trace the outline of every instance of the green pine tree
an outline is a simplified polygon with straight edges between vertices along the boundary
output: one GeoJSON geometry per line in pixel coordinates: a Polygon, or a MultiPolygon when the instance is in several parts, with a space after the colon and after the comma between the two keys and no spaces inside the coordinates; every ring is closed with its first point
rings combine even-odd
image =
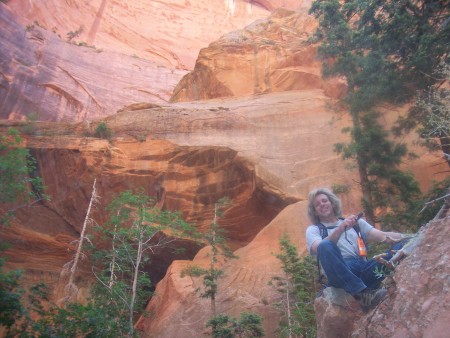
{"type": "Polygon", "coordinates": [[[246,337],[260,337],[264,336],[264,331],[262,325],[262,318],[257,314],[250,312],[245,312],[241,313],[239,319],[225,314],[217,314],[216,307],[216,299],[218,291],[218,279],[223,276],[224,271],[218,268],[218,262],[220,257],[227,259],[233,259],[237,258],[228,246],[226,242],[227,239],[223,227],[219,224],[219,220],[223,215],[223,210],[229,203],[228,198],[220,198],[214,205],[214,218],[208,229],[201,238],[206,243],[211,247],[210,260],[209,268],[205,269],[194,265],[187,268],[182,271],[182,276],[187,275],[195,277],[203,276],[203,291],[200,296],[211,300],[211,317],[206,324],[206,327],[211,327],[213,337],[219,338],[246,337]]]}
{"type": "Polygon", "coordinates": [[[435,71],[433,77],[440,81],[433,85],[420,91],[413,106],[405,117],[401,117],[394,128],[394,132],[399,136],[412,130],[416,130],[423,141],[423,145],[432,151],[441,151],[450,167],[450,89],[443,84],[450,81],[450,59],[445,64],[444,60],[435,71]]]}
{"type": "Polygon", "coordinates": [[[281,322],[278,331],[281,337],[316,337],[316,320],[313,306],[318,286],[316,282],[317,272],[317,267],[313,258],[309,255],[303,258],[299,257],[297,249],[290,241],[288,236],[286,235],[280,239],[280,247],[281,251],[277,256],[281,263],[285,275],[281,277],[279,276],[273,278],[271,284],[275,286],[280,295],[280,302],[274,304],[283,311],[284,315],[281,322]]]}
{"type": "Polygon", "coordinates": [[[21,302],[23,291],[19,284],[21,273],[19,270],[5,272],[3,268],[6,259],[0,257],[0,326],[4,327],[7,333],[16,322],[16,321],[22,317],[25,310],[21,302]]]}
{"type": "Polygon", "coordinates": [[[202,297],[211,299],[211,312],[213,317],[216,316],[216,297],[218,290],[218,279],[223,276],[223,271],[217,267],[218,260],[220,256],[226,259],[237,258],[230,249],[227,244],[223,228],[219,223],[219,220],[222,215],[222,210],[229,202],[227,198],[221,198],[214,206],[214,218],[208,230],[203,235],[203,241],[207,243],[211,248],[210,261],[210,265],[208,269],[201,268],[197,266],[191,266],[182,271],[182,276],[184,275],[197,276],[195,277],[203,276],[204,291],[201,295],[202,297]]]}
{"type": "MultiPolygon", "coordinates": [[[[33,175],[36,169],[36,160],[30,155],[30,151],[22,146],[22,140],[17,129],[10,128],[4,133],[0,134],[0,231],[8,231],[9,222],[15,211],[22,207],[28,206],[44,198],[42,182],[40,178],[33,175]]],[[[0,257],[0,326],[3,326],[8,334],[15,332],[17,323],[23,319],[27,312],[22,300],[25,291],[20,285],[20,278],[23,271],[17,270],[5,272],[4,267],[7,257],[0,257]]],[[[0,243],[0,252],[4,251],[10,245],[7,243],[0,243]]]]}
{"type": "Polygon", "coordinates": [[[257,314],[248,312],[241,313],[239,318],[234,318],[234,317],[222,314],[212,318],[208,321],[206,326],[212,328],[212,334],[214,338],[232,338],[236,337],[240,338],[251,337],[264,337],[264,330],[262,326],[262,318],[257,314]]]}
{"type": "Polygon", "coordinates": [[[13,215],[16,210],[22,207],[28,206],[41,200],[47,197],[43,195],[44,189],[41,178],[34,175],[37,168],[35,159],[31,156],[30,151],[22,146],[22,140],[17,129],[9,128],[6,133],[0,135],[0,225],[7,223],[9,218],[13,215]]]}
{"type": "MultiPolygon", "coordinates": [[[[404,174],[399,169],[399,164],[406,153],[402,145],[397,145],[390,141],[380,125],[366,124],[376,120],[377,114],[376,108],[383,103],[403,104],[412,100],[419,89],[428,88],[438,81],[431,75],[443,59],[447,59],[449,54],[450,26],[448,22],[448,1],[416,1],[402,0],[389,2],[373,0],[318,0],[313,2],[310,11],[319,21],[319,27],[315,34],[314,41],[320,41],[319,54],[328,61],[324,63],[324,76],[345,76],[348,86],[348,93],[342,102],[348,107],[354,123],[350,129],[351,141],[350,145],[337,145],[337,150],[347,158],[353,158],[357,164],[363,196],[363,204],[366,217],[371,223],[377,221],[374,210],[382,206],[377,203],[386,199],[392,191],[397,194],[403,193],[402,183],[411,189],[410,196],[402,196],[402,203],[410,202],[406,198],[415,198],[418,194],[418,185],[408,173],[404,174]],[[367,137],[374,133],[384,137],[381,143],[367,142],[367,137]],[[380,163],[376,163],[380,151],[384,160],[380,163]],[[385,167],[380,173],[380,165],[385,167]]],[[[390,205],[394,210],[398,205],[390,205]]]]}
{"type": "Polygon", "coordinates": [[[131,337],[135,335],[134,325],[137,317],[142,311],[151,294],[151,282],[148,275],[143,269],[144,265],[151,264],[152,254],[168,246],[177,239],[195,236],[195,229],[181,219],[177,213],[158,209],[150,198],[144,194],[127,191],[122,193],[108,206],[111,216],[109,223],[100,229],[106,240],[111,246],[104,250],[97,250],[95,254],[104,270],[96,274],[97,280],[92,292],[93,305],[102,307],[106,311],[107,315],[115,323],[109,323],[108,332],[113,328],[118,332],[131,337]],[[164,231],[170,231],[170,236],[166,235],[164,231]]]}

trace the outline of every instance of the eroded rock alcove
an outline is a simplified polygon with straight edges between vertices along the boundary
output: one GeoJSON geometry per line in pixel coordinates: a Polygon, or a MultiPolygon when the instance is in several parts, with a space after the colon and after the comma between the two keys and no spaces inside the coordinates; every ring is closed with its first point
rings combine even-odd
{"type": "MultiPolygon", "coordinates": [[[[29,208],[22,209],[16,214],[24,233],[48,236],[53,236],[61,242],[61,249],[77,237],[84,220],[93,180],[97,179],[97,194],[101,197],[91,216],[98,225],[107,221],[106,207],[115,195],[123,191],[142,189],[146,194],[155,198],[160,208],[180,212],[186,221],[195,225],[199,231],[204,231],[214,218],[214,205],[221,197],[228,197],[231,201],[221,221],[233,248],[238,248],[250,242],[259,231],[273,219],[288,203],[274,193],[266,190],[255,178],[254,168],[233,150],[223,147],[204,147],[178,146],[170,142],[157,140],[141,141],[129,138],[118,139],[113,142],[86,138],[55,136],[27,137],[27,145],[38,162],[39,174],[44,181],[47,193],[52,199],[29,208]]],[[[174,259],[192,259],[201,246],[186,242],[177,242],[186,249],[184,254],[173,254],[170,249],[155,256],[148,268],[152,281],[156,284],[164,275],[167,268],[174,259]]],[[[16,244],[8,253],[12,258],[9,263],[27,269],[34,269],[33,264],[19,253],[26,248],[16,244]]],[[[40,264],[49,264],[41,271],[59,272],[51,255],[40,264]]],[[[22,232],[8,239],[15,243],[21,241],[22,232]]]]}
{"type": "MultiPolygon", "coordinates": [[[[38,160],[39,170],[52,200],[19,211],[15,225],[1,237],[13,244],[7,253],[10,258],[7,268],[25,268],[24,284],[43,280],[55,291],[54,300],[59,299],[63,292],[59,273],[72,254],[69,243],[79,235],[95,178],[101,199],[92,215],[100,225],[106,218],[105,207],[117,192],[140,188],[155,198],[162,209],[177,210],[201,231],[212,221],[214,202],[227,195],[232,201],[221,220],[239,259],[224,263],[225,278],[220,280],[217,308],[219,312],[237,316],[245,310],[263,315],[266,335],[272,336],[281,314],[272,306],[279,294],[267,284],[271,277],[282,273],[277,258],[280,237],[288,233],[302,255],[306,254],[304,232],[308,222],[305,213],[307,191],[318,186],[346,185],[349,192],[341,196],[348,214],[360,211],[360,192],[356,171],[333,151],[333,144],[348,141],[341,130],[352,122],[346,112],[334,109],[335,100],[346,91],[342,79],[322,80],[315,47],[305,43],[316,24],[305,12],[311,1],[157,1],[145,6],[142,1],[33,1],[11,0],[0,4],[0,92],[2,131],[8,126],[23,127],[16,121],[38,116],[24,142],[38,160]],[[101,121],[114,133],[111,140],[92,137],[101,121]],[[74,41],[67,41],[67,34],[78,30],[83,24],[85,28],[74,41]]],[[[195,291],[201,284],[201,280],[181,276],[180,272],[190,264],[207,265],[209,248],[182,242],[186,250],[183,256],[164,251],[154,258],[155,265],[148,267],[157,292],[146,308],[154,314],[153,318],[142,317],[136,326],[147,335],[157,337],[197,337],[206,333],[203,325],[210,316],[208,300],[200,298],[195,291]]],[[[403,165],[415,173],[424,189],[444,175],[446,164],[438,157],[414,146],[414,135],[403,140],[413,147],[420,158],[407,160],[403,165]]],[[[90,277],[89,267],[82,267],[78,280],[80,301],[88,296],[90,277]]],[[[382,121],[388,127],[405,108],[387,107],[388,114],[382,121]]]]}

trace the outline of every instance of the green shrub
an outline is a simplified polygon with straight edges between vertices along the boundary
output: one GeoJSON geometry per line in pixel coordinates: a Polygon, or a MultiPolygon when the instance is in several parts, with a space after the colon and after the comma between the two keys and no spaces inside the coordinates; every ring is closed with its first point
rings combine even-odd
{"type": "Polygon", "coordinates": [[[276,255],[282,265],[285,276],[272,278],[269,284],[272,284],[280,294],[280,302],[275,304],[283,313],[277,332],[283,337],[316,337],[316,321],[313,304],[319,287],[316,282],[317,268],[314,258],[311,256],[300,257],[296,248],[291,242],[288,236],[286,235],[280,239],[280,246],[281,252],[276,255]]]}
{"type": "Polygon", "coordinates": [[[214,317],[208,321],[206,326],[212,328],[212,334],[214,338],[253,337],[264,337],[264,330],[262,326],[262,317],[257,314],[249,312],[242,312],[239,318],[230,317],[230,316],[222,314],[214,317]]]}
{"type": "Polygon", "coordinates": [[[107,126],[106,122],[100,122],[95,131],[94,136],[99,138],[106,139],[110,140],[111,139],[113,135],[113,131],[107,126]]]}

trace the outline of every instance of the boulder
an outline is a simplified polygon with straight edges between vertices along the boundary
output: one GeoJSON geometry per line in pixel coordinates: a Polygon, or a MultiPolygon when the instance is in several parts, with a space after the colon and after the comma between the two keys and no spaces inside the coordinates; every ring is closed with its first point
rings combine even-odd
{"type": "Polygon", "coordinates": [[[341,289],[326,288],[323,295],[315,300],[315,308],[318,332],[317,337],[351,337],[355,338],[390,337],[400,338],[405,337],[445,337],[450,329],[450,324],[448,320],[450,313],[447,305],[450,301],[449,285],[450,279],[449,256],[446,249],[446,239],[449,234],[450,219],[446,217],[441,219],[433,220],[420,230],[420,233],[409,256],[403,259],[394,271],[383,283],[388,290],[388,295],[377,307],[367,312],[362,312],[358,304],[351,296],[341,289]]]}

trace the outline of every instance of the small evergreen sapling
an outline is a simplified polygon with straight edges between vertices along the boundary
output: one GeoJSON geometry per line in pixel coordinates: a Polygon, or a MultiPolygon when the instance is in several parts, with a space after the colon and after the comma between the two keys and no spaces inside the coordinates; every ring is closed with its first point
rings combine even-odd
{"type": "Polygon", "coordinates": [[[250,337],[264,337],[264,330],[262,326],[262,317],[257,314],[249,312],[243,312],[238,319],[224,314],[219,315],[212,318],[208,321],[206,326],[212,328],[212,334],[214,338],[230,338],[237,337],[241,338],[250,337]]]}
{"type": "Polygon", "coordinates": [[[197,266],[192,266],[182,271],[182,276],[187,275],[198,277],[203,276],[204,291],[201,295],[202,297],[211,299],[211,312],[213,317],[216,316],[216,297],[218,290],[218,280],[223,274],[223,270],[219,269],[217,266],[219,255],[226,259],[237,258],[229,248],[226,243],[226,239],[223,228],[219,224],[219,220],[222,215],[222,210],[229,202],[227,198],[221,198],[214,206],[214,219],[206,233],[203,236],[204,241],[211,247],[210,260],[210,265],[208,269],[201,268],[197,266]]]}
{"type": "Polygon", "coordinates": [[[6,206],[6,210],[0,208],[0,225],[8,223],[8,219],[12,216],[17,209],[28,206],[38,202],[47,197],[43,194],[44,188],[41,178],[33,175],[37,169],[36,160],[30,155],[30,151],[22,146],[22,140],[17,129],[9,128],[6,133],[0,135],[0,204],[6,206]]]}
{"type": "Polygon", "coordinates": [[[282,268],[285,274],[283,277],[274,277],[270,283],[275,286],[277,291],[281,293],[280,301],[274,305],[282,310],[284,315],[279,328],[279,334],[283,337],[316,337],[316,323],[314,310],[313,306],[317,288],[316,277],[316,265],[314,259],[310,256],[300,258],[296,247],[292,244],[287,236],[280,238],[280,246],[281,252],[276,255],[282,264],[282,268]]]}
{"type": "Polygon", "coordinates": [[[141,192],[135,193],[128,191],[122,193],[114,199],[108,207],[111,217],[107,225],[99,229],[103,234],[107,243],[111,243],[111,247],[105,250],[100,250],[95,254],[104,270],[95,273],[98,282],[93,289],[93,301],[108,310],[110,317],[123,335],[135,336],[134,326],[137,314],[143,309],[151,294],[150,290],[151,282],[148,275],[143,269],[144,264],[151,264],[152,255],[173,242],[178,238],[187,238],[195,235],[195,230],[176,213],[168,211],[159,210],[150,198],[141,192]]]}

